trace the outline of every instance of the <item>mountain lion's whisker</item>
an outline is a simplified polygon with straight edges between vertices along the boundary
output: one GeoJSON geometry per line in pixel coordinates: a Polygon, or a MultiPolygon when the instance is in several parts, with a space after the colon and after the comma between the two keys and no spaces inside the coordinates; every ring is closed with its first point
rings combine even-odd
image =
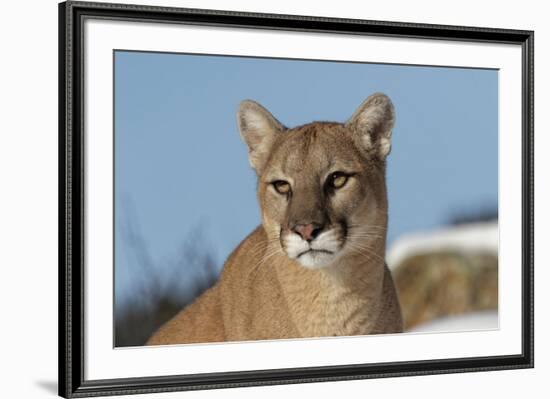
{"type": "Polygon", "coordinates": [[[271,251],[263,256],[262,260],[258,263],[256,265],[250,272],[247,277],[249,278],[251,277],[253,278],[258,270],[271,258],[280,253],[282,254],[282,251],[278,248],[276,248],[271,251]]]}
{"type": "Polygon", "coordinates": [[[355,233],[356,232],[349,234],[349,237],[384,237],[384,236],[378,233],[371,232],[373,233],[365,232],[359,232],[355,233]]]}
{"type": "Polygon", "coordinates": [[[385,259],[376,253],[373,248],[371,248],[355,243],[351,243],[351,247],[353,247],[359,250],[365,251],[372,255],[378,259],[384,262],[385,262],[385,259]]]}

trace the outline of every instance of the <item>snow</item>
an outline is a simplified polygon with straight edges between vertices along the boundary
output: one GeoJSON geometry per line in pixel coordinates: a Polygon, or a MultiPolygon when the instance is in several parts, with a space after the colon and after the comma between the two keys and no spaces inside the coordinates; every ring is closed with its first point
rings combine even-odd
{"type": "Polygon", "coordinates": [[[387,252],[386,257],[387,262],[390,269],[394,268],[398,265],[406,258],[410,256],[429,252],[446,251],[452,250],[462,252],[488,252],[498,254],[498,222],[492,220],[491,222],[473,223],[406,235],[396,240],[387,252]]]}
{"type": "Polygon", "coordinates": [[[426,323],[417,326],[405,332],[417,333],[420,332],[448,332],[467,331],[499,329],[498,310],[491,310],[489,311],[475,312],[453,316],[448,316],[430,321],[426,323]]]}

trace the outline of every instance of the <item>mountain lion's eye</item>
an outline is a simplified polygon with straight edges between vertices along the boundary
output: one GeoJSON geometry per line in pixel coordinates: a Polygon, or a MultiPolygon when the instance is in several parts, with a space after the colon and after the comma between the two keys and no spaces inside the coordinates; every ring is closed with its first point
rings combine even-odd
{"type": "Polygon", "coordinates": [[[280,180],[272,183],[276,191],[280,194],[287,194],[290,192],[291,188],[289,183],[285,181],[281,180],[280,180]]]}
{"type": "Polygon", "coordinates": [[[331,187],[337,189],[341,188],[345,185],[348,180],[348,176],[340,172],[336,172],[332,174],[330,178],[329,183],[331,187]]]}

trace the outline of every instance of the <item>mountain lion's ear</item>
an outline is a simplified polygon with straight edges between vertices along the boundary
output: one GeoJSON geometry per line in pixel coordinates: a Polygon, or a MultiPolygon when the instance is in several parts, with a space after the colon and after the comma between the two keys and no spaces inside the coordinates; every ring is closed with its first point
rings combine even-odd
{"type": "Polygon", "coordinates": [[[248,147],[249,159],[250,163],[259,175],[269,156],[270,151],[277,135],[286,129],[286,128],[269,113],[266,109],[256,102],[249,100],[241,102],[237,116],[240,134],[248,147]]]}
{"type": "Polygon", "coordinates": [[[395,113],[393,105],[389,97],[381,93],[375,93],[366,99],[359,107],[348,121],[346,125],[353,133],[358,145],[369,154],[374,154],[384,160],[391,150],[391,133],[395,120],[395,113]]]}

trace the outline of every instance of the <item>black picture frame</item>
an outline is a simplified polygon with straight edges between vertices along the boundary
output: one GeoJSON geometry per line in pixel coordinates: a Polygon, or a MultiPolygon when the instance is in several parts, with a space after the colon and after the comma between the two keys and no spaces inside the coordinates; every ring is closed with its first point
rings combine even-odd
{"type": "Polygon", "coordinates": [[[223,11],[69,1],[59,5],[59,395],[67,398],[106,395],[159,392],[342,380],[526,368],[534,367],[534,202],[534,130],[534,69],[534,32],[516,30],[359,20],[289,15],[261,14],[223,11]],[[84,171],[84,144],[85,132],[83,126],[83,20],[87,17],[122,20],[192,24],[315,32],[324,32],[409,38],[422,38],[494,43],[506,43],[520,45],[522,49],[522,308],[522,355],[468,358],[440,359],[421,361],[233,372],[101,380],[85,380],[84,375],[85,344],[84,323],[84,171]]]}

